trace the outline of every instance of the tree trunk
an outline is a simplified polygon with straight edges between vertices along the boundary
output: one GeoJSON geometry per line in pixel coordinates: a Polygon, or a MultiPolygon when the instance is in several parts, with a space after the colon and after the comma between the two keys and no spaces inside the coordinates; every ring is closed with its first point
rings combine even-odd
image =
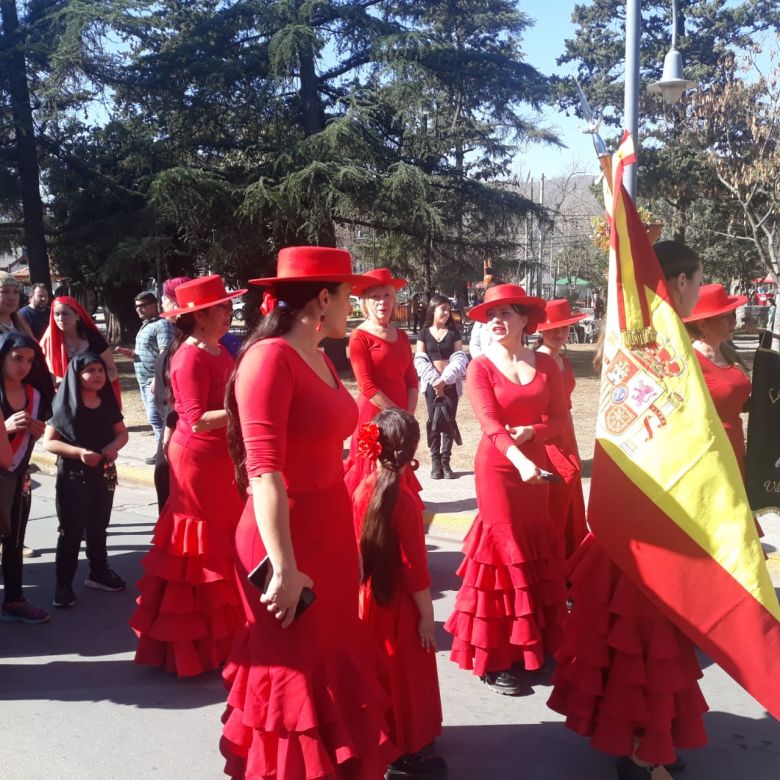
{"type": "Polygon", "coordinates": [[[3,31],[0,48],[5,55],[6,74],[13,115],[17,163],[22,201],[24,238],[31,283],[44,283],[51,290],[51,282],[44,229],[43,206],[40,191],[40,175],[24,52],[21,47],[21,38],[15,0],[0,0],[0,13],[2,17],[3,31]]]}
{"type": "MultiPolygon", "coordinates": [[[[314,53],[308,48],[301,51],[299,58],[300,72],[300,86],[299,93],[301,104],[303,126],[306,135],[310,136],[320,132],[325,129],[325,114],[318,90],[319,83],[316,71],[314,53]]],[[[317,244],[325,246],[336,246],[336,236],[335,227],[332,220],[328,220],[318,226],[317,235],[317,244]]]]}

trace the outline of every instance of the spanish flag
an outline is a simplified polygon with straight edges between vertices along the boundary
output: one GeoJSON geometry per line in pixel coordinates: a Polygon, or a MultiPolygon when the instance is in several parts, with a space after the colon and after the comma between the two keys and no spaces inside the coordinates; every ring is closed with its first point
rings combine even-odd
{"type": "Polygon", "coordinates": [[[780,675],[776,672],[780,651],[780,607],[769,576],[734,453],[718,417],[683,324],[673,308],[664,277],[634,205],[622,185],[624,167],[636,161],[630,136],[627,132],[613,161],[611,191],[607,193],[611,238],[608,307],[595,450],[588,516],[593,533],[614,562],[676,626],[725,670],[773,715],[780,718],[780,675]]]}

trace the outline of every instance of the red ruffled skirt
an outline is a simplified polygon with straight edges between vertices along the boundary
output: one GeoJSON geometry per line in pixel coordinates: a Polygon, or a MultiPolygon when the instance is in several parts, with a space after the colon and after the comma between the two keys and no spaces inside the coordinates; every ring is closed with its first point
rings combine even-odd
{"type": "Polygon", "coordinates": [[[385,660],[393,706],[392,740],[403,755],[418,752],[442,733],[442,712],[435,652],[426,651],[421,644],[418,631],[419,613],[411,594],[400,587],[395,597],[389,604],[377,604],[368,585],[361,587],[360,607],[361,619],[368,625],[385,660]]]}
{"type": "Polygon", "coordinates": [[[236,640],[223,674],[229,693],[220,748],[226,759],[225,773],[241,780],[324,778],[375,780],[384,776],[388,762],[399,754],[389,739],[388,713],[391,705],[384,683],[381,662],[367,629],[358,616],[359,567],[349,499],[342,482],[324,490],[290,496],[290,527],[298,568],[313,579],[316,601],[285,630],[259,601],[259,591],[246,582],[246,576],[266,554],[257,529],[252,501],[248,501],[236,533],[240,583],[249,621],[236,640]]]}
{"type": "Polygon", "coordinates": [[[226,450],[218,455],[204,454],[171,442],[168,451],[171,473],[171,494],[156,524],[151,550],[141,560],[145,573],[138,585],[140,593],[130,624],[139,638],[135,663],[161,667],[182,677],[197,675],[220,666],[227,658],[234,636],[246,621],[236,582],[233,537],[243,504],[235,486],[233,467],[226,450]]]}
{"type": "MultiPolygon", "coordinates": [[[[561,538],[566,559],[572,556],[588,533],[579,459],[573,446],[564,447],[554,443],[548,443],[545,449],[553,472],[560,476],[561,481],[550,482],[550,490],[549,509],[551,518],[561,538]]],[[[574,440],[573,431],[569,439],[574,440]]]]}
{"type": "MultiPolygon", "coordinates": [[[[529,671],[543,667],[546,655],[555,651],[561,639],[566,612],[566,592],[562,551],[557,532],[549,516],[547,485],[529,485],[522,482],[517,472],[489,441],[483,439],[478,450],[475,469],[476,488],[479,511],[464,541],[464,559],[456,573],[464,580],[456,598],[455,608],[444,628],[454,636],[450,658],[464,669],[473,670],[476,675],[505,670],[519,662],[529,671]]],[[[548,463],[542,450],[526,454],[541,465],[548,463]]]]}
{"type": "Polygon", "coordinates": [[[676,748],[697,748],[707,743],[702,715],[708,709],[697,681],[702,675],[692,643],[652,605],[636,586],[618,570],[593,536],[589,535],[570,562],[574,607],[567,621],[564,640],[555,656],[558,665],[548,706],[566,716],[566,725],[574,731],[588,737],[595,748],[617,756],[633,754],[635,736],[641,740],[635,754],[646,762],[668,764],[675,760],[676,748]]]}

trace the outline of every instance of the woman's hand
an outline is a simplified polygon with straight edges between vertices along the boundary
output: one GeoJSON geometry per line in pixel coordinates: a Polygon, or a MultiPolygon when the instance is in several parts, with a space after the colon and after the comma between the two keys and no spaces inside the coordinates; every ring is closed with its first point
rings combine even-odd
{"type": "Polygon", "coordinates": [[[111,463],[115,461],[118,456],[118,450],[114,444],[109,444],[101,450],[101,454],[104,459],[111,463]]]}
{"type": "Polygon", "coordinates": [[[99,465],[103,456],[99,453],[84,448],[80,448],[79,457],[80,459],[85,465],[93,467],[99,465]]]}
{"type": "Polygon", "coordinates": [[[526,458],[519,462],[516,466],[523,482],[530,484],[539,484],[543,482],[541,475],[541,470],[531,461],[526,458]]]}
{"type": "Polygon", "coordinates": [[[303,587],[313,588],[313,580],[297,568],[283,573],[274,570],[267,589],[260,597],[261,603],[265,604],[268,610],[277,620],[281,621],[281,628],[287,628],[293,621],[303,587]]]}
{"type": "Polygon", "coordinates": [[[20,411],[13,414],[5,420],[6,433],[15,433],[27,430],[32,419],[28,413],[24,411],[20,411]]]}
{"type": "Polygon", "coordinates": [[[45,430],[45,422],[31,417],[29,424],[29,431],[32,437],[37,440],[42,436],[45,430]]]}
{"type": "Polygon", "coordinates": [[[506,429],[510,436],[518,446],[534,438],[534,430],[532,426],[518,426],[514,427],[507,425],[506,429]]]}
{"type": "Polygon", "coordinates": [[[418,631],[422,647],[429,652],[436,652],[435,631],[435,622],[432,615],[421,616],[418,625],[418,631]]]}

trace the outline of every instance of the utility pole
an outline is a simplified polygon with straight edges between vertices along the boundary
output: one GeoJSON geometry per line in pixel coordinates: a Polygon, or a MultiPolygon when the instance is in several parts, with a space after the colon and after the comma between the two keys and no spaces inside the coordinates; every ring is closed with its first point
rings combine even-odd
{"type": "MultiPolygon", "coordinates": [[[[543,277],[544,245],[544,234],[541,219],[538,222],[538,237],[539,243],[536,288],[536,295],[541,298],[542,292],[543,277]]],[[[544,206],[544,194],[545,176],[542,172],[540,179],[540,206],[544,206]]]]}
{"type": "MultiPolygon", "coordinates": [[[[627,0],[626,9],[625,79],[624,100],[624,126],[631,133],[637,155],[639,151],[638,124],[639,99],[640,61],[641,14],[641,0],[627,0]]],[[[624,179],[626,189],[631,198],[636,200],[637,182],[637,165],[633,164],[626,167],[624,179]]]]}

